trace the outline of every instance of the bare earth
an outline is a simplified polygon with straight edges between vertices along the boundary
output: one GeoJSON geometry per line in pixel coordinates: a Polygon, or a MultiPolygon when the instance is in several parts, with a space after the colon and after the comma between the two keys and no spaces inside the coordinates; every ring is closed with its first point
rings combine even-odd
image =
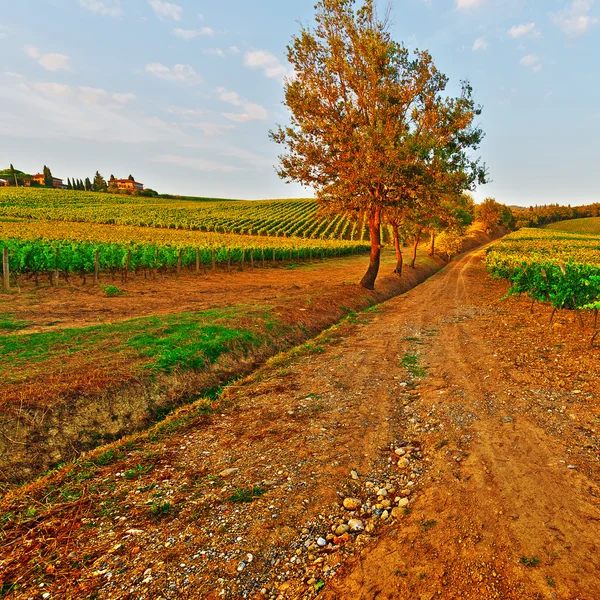
{"type": "Polygon", "coordinates": [[[7,527],[0,549],[0,584],[16,584],[12,597],[84,598],[227,598],[430,599],[596,599],[600,598],[599,351],[586,347],[592,331],[578,329],[571,314],[560,314],[553,330],[548,329],[549,310],[539,308],[530,316],[528,302],[501,301],[507,285],[488,279],[480,250],[464,255],[415,289],[327,333],[300,352],[280,356],[223,395],[213,415],[199,415],[189,406],[150,434],[135,437],[120,459],[100,469],[93,480],[60,473],[4,498],[0,513],[34,506],[40,511],[33,522],[7,527]],[[83,480],[83,496],[51,501],[51,485],[72,486],[83,480]],[[341,506],[345,497],[360,499],[360,507],[350,511],[341,506]],[[361,521],[363,530],[342,532],[351,517],[361,521]],[[236,493],[255,487],[246,503],[235,502],[236,493]]]}

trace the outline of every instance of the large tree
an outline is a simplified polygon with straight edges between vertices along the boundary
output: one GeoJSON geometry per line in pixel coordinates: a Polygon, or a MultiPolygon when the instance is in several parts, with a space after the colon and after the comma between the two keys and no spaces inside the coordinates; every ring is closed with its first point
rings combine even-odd
{"type": "Polygon", "coordinates": [[[440,190],[453,187],[450,183],[455,173],[465,167],[476,169],[478,165],[467,163],[465,148],[475,145],[480,136],[471,126],[477,111],[472,101],[468,84],[464,84],[462,97],[455,99],[440,98],[448,80],[436,68],[428,52],[411,53],[391,38],[386,19],[379,19],[375,9],[375,0],[364,0],[362,7],[355,11],[355,0],[320,0],[317,5],[314,30],[303,27],[288,48],[288,59],[296,74],[285,83],[285,102],[291,113],[291,124],[270,133],[273,140],[286,146],[287,152],[280,157],[279,175],[289,181],[295,181],[314,188],[320,205],[328,212],[363,214],[368,220],[371,244],[370,264],[360,284],[372,290],[379,268],[381,244],[381,222],[386,210],[396,235],[401,220],[414,211],[416,204],[427,205],[427,211],[434,211],[431,201],[440,190]]]}
{"type": "Polygon", "coordinates": [[[381,243],[380,228],[383,210],[394,205],[397,210],[399,201],[410,203],[414,197],[410,190],[413,184],[407,174],[413,167],[415,150],[406,141],[411,132],[413,115],[420,112],[429,88],[439,89],[445,79],[436,70],[428,53],[419,51],[413,56],[400,44],[391,39],[386,20],[377,16],[374,0],[366,0],[361,8],[355,11],[354,0],[320,0],[317,5],[314,30],[303,27],[288,48],[288,58],[296,74],[285,83],[285,101],[291,112],[291,124],[271,133],[272,139],[286,146],[287,153],[280,157],[279,175],[284,179],[297,181],[315,189],[319,203],[330,212],[364,214],[368,220],[371,242],[370,265],[360,284],[372,290],[379,268],[381,243]]]}

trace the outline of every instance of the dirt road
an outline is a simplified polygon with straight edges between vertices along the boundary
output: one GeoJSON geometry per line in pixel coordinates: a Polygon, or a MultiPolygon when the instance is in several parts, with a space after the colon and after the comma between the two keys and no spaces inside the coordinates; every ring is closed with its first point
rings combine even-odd
{"type": "Polygon", "coordinates": [[[589,351],[567,313],[559,316],[555,330],[548,329],[545,309],[529,316],[525,302],[500,301],[506,286],[487,277],[479,250],[459,258],[417,288],[329,332],[299,350],[276,358],[241,384],[228,388],[211,416],[188,407],[160,427],[120,448],[120,457],[86,477],[80,466],[17,492],[0,507],[3,512],[45,505],[32,522],[8,527],[0,556],[0,581],[13,585],[14,597],[27,598],[42,582],[50,597],[75,598],[95,593],[97,598],[223,598],[434,599],[600,599],[600,503],[598,351],[589,351]],[[62,490],[55,505],[47,499],[62,490]]]}

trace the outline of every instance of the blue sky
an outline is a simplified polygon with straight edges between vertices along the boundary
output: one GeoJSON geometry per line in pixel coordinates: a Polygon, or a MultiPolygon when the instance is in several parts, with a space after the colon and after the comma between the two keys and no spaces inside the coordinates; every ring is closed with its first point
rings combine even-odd
{"type": "MultiPolygon", "coordinates": [[[[223,2],[182,0],[3,0],[0,38],[0,167],[10,163],[26,171],[38,171],[47,163],[56,177],[91,177],[97,169],[105,176],[125,177],[130,173],[149,187],[165,192],[218,197],[257,198],[307,196],[311,192],[279,180],[274,170],[279,148],[268,139],[268,130],[287,120],[282,83],[288,71],[284,50],[300,21],[310,24],[315,0],[228,0],[223,2]]],[[[476,192],[478,200],[491,195],[502,203],[524,205],[554,202],[580,204],[600,200],[598,179],[600,124],[600,2],[590,0],[393,0],[393,35],[410,48],[429,49],[439,69],[450,77],[452,92],[461,78],[469,78],[484,109],[480,123],[487,135],[481,150],[493,181],[476,192]]]]}

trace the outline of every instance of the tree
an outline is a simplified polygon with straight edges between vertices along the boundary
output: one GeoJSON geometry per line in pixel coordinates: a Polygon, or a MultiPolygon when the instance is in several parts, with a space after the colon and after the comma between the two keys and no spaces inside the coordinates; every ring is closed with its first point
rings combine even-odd
{"type": "Polygon", "coordinates": [[[93,191],[98,192],[102,192],[107,190],[107,184],[106,182],[99,172],[100,171],[96,171],[96,172],[93,183],[93,191]]]}
{"type": "Polygon", "coordinates": [[[373,0],[366,0],[360,9],[354,10],[354,0],[320,0],[316,7],[316,24],[314,32],[304,27],[288,48],[288,59],[297,75],[285,83],[285,102],[291,112],[291,125],[271,133],[272,140],[287,146],[287,154],[280,157],[279,175],[289,181],[293,180],[315,188],[318,202],[329,212],[364,214],[368,220],[371,242],[370,265],[360,284],[372,290],[379,269],[381,242],[380,226],[384,209],[411,195],[399,193],[398,187],[407,182],[400,175],[409,165],[410,147],[401,143],[409,131],[411,109],[418,110],[423,90],[437,79],[428,53],[417,53],[413,59],[405,48],[391,39],[386,21],[378,18],[373,0]]]}
{"type": "Polygon", "coordinates": [[[134,175],[129,174],[128,179],[131,181],[135,181],[134,177],[132,176],[134,175]]]}
{"type": "Polygon", "coordinates": [[[71,182],[70,178],[68,178],[67,183],[67,190],[72,190],[73,188],[73,186],[71,182]]]}
{"type": "MultiPolygon", "coordinates": [[[[476,113],[468,84],[463,84],[463,95],[457,99],[440,99],[448,79],[436,70],[428,52],[416,52],[413,56],[400,44],[391,39],[386,18],[382,20],[376,15],[375,0],[364,0],[362,7],[355,11],[354,0],[320,0],[316,6],[316,24],[313,32],[304,26],[288,47],[288,58],[296,75],[285,82],[285,102],[291,113],[291,124],[271,132],[271,138],[286,147],[286,154],[280,156],[279,177],[313,187],[322,210],[330,213],[364,215],[369,225],[371,248],[369,267],[360,284],[373,290],[380,262],[382,216],[388,211],[396,225],[412,211],[417,201],[424,205],[436,197],[436,192],[468,185],[466,175],[458,184],[461,167],[478,167],[476,162],[468,165],[465,148],[479,137],[468,130],[476,113]],[[441,174],[448,174],[441,182],[441,174]]],[[[427,207],[427,213],[434,213],[433,207],[427,207]]]]}
{"type": "Polygon", "coordinates": [[[492,198],[486,198],[482,203],[476,206],[476,216],[478,220],[482,222],[485,232],[489,233],[501,223],[503,214],[503,206],[494,199],[492,198]]]}
{"type": "Polygon", "coordinates": [[[91,181],[90,181],[89,177],[86,177],[85,180],[85,190],[87,191],[91,191],[93,190],[91,181]]]}
{"type": "Polygon", "coordinates": [[[18,187],[18,181],[16,173],[12,163],[10,165],[10,171],[11,175],[13,178],[15,183],[15,187],[18,187]]]}
{"type": "Polygon", "coordinates": [[[47,187],[53,187],[53,177],[50,169],[45,165],[44,165],[43,169],[44,181],[44,185],[47,187]]]}

